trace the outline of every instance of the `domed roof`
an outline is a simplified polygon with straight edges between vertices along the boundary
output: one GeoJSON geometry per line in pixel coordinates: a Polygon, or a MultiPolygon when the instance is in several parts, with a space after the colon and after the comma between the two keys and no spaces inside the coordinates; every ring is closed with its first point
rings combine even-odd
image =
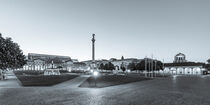
{"type": "Polygon", "coordinates": [[[178,57],[185,57],[185,54],[181,53],[179,53],[175,56],[178,57]]]}
{"type": "Polygon", "coordinates": [[[181,53],[180,53],[176,54],[176,55],[174,59],[174,62],[177,63],[187,62],[186,59],[185,54],[181,53]]]}

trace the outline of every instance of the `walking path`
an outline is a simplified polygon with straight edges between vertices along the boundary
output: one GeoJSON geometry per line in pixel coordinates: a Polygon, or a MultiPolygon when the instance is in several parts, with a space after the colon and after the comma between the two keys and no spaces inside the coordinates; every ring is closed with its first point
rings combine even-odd
{"type": "Polygon", "coordinates": [[[68,81],[55,85],[53,86],[57,88],[61,88],[66,87],[64,88],[68,87],[71,88],[75,88],[79,86],[81,84],[87,79],[91,76],[89,75],[82,75],[80,76],[68,81]]]}
{"type": "Polygon", "coordinates": [[[13,79],[17,79],[17,78],[13,71],[6,71],[5,75],[6,77],[5,78],[10,80],[13,79]]]}
{"type": "Polygon", "coordinates": [[[0,88],[20,88],[21,86],[19,84],[19,80],[18,82],[17,78],[13,72],[14,71],[6,71],[5,75],[5,77],[6,75],[5,80],[0,80],[0,88]]]}
{"type": "Polygon", "coordinates": [[[0,82],[0,88],[20,88],[21,87],[18,82],[18,80],[3,80],[1,81],[0,82]]]}

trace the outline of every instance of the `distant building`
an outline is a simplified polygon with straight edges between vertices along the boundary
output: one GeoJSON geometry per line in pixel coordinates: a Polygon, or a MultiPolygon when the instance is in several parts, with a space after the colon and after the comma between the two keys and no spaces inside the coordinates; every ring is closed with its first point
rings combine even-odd
{"type": "Polygon", "coordinates": [[[114,58],[110,58],[109,61],[116,61],[118,59],[114,58]]]}
{"type": "Polygon", "coordinates": [[[206,64],[205,67],[210,73],[210,64],[206,64]]]}
{"type": "Polygon", "coordinates": [[[28,59],[31,60],[36,59],[37,58],[46,60],[58,58],[56,59],[59,59],[63,61],[72,59],[68,56],[66,56],[54,55],[42,54],[32,53],[28,53],[28,59]]]}
{"type": "Polygon", "coordinates": [[[181,53],[177,54],[174,58],[174,63],[182,63],[187,62],[185,54],[181,53]]]}
{"type": "Polygon", "coordinates": [[[78,59],[72,59],[73,62],[79,62],[78,59]]]}
{"type": "Polygon", "coordinates": [[[205,69],[205,63],[203,63],[189,62],[186,60],[186,56],[184,54],[180,53],[176,55],[175,54],[174,61],[173,63],[165,63],[164,66],[164,71],[165,73],[169,73],[175,75],[200,75],[204,73],[205,69]]]}
{"type": "Polygon", "coordinates": [[[55,55],[39,54],[33,53],[29,53],[26,60],[27,60],[27,64],[23,66],[23,69],[26,70],[44,70],[50,68],[63,68],[67,69],[72,63],[73,65],[73,62],[69,56],[63,56],[55,55]]]}

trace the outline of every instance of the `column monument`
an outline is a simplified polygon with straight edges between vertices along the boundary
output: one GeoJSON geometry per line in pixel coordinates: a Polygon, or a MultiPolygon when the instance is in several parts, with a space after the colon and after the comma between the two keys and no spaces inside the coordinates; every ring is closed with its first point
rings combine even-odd
{"type": "Polygon", "coordinates": [[[95,34],[92,34],[92,41],[91,39],[92,43],[92,62],[91,67],[93,70],[94,72],[96,70],[95,57],[95,40],[96,42],[95,38],[95,34]]]}
{"type": "Polygon", "coordinates": [[[95,63],[95,40],[96,42],[95,38],[95,34],[92,34],[92,62],[95,63]]]}

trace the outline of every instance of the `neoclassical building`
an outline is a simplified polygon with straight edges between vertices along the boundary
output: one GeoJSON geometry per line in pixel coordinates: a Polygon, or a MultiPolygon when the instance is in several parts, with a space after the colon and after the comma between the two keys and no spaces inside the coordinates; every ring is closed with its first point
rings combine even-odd
{"type": "Polygon", "coordinates": [[[27,64],[23,66],[23,70],[45,70],[49,68],[63,68],[68,69],[69,66],[73,64],[73,62],[70,57],[66,56],[51,55],[43,54],[29,53],[26,60],[27,60],[27,64]]]}
{"type": "Polygon", "coordinates": [[[186,58],[185,54],[181,53],[180,53],[176,55],[175,54],[174,61],[173,63],[165,63],[164,66],[164,72],[167,73],[174,75],[200,75],[204,73],[205,69],[205,63],[201,63],[191,62],[187,61],[186,58]]]}
{"type": "Polygon", "coordinates": [[[175,55],[174,59],[174,63],[182,63],[187,62],[186,57],[183,53],[178,53],[180,54],[175,55]]]}

